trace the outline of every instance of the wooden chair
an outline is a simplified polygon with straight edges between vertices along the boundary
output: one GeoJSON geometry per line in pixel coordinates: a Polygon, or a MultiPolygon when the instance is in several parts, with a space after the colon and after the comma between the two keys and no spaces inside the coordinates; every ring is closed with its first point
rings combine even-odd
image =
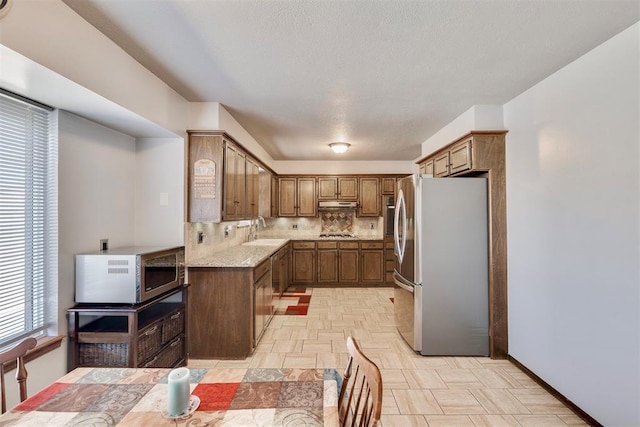
{"type": "Polygon", "coordinates": [[[4,377],[5,371],[4,366],[8,363],[14,360],[16,361],[16,379],[19,385],[20,393],[20,402],[24,401],[27,397],[27,387],[26,383],[27,377],[27,371],[24,362],[24,357],[28,350],[35,348],[37,342],[35,338],[30,337],[24,340],[19,344],[4,352],[0,353],[0,376],[1,398],[1,413],[6,413],[6,397],[4,377]]]}
{"type": "Polygon", "coordinates": [[[378,425],[381,416],[382,400],[382,380],[380,371],[376,364],[364,355],[356,342],[352,337],[348,337],[346,342],[349,355],[349,359],[344,372],[344,376],[338,403],[340,427],[368,427],[378,425]]]}

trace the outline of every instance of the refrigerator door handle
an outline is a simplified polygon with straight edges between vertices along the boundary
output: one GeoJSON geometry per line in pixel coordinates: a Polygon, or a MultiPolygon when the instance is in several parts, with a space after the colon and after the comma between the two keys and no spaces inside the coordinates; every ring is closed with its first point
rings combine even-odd
{"type": "Polygon", "coordinates": [[[397,204],[396,206],[394,220],[394,248],[395,252],[398,258],[401,265],[403,261],[406,243],[406,206],[403,193],[401,189],[399,191],[397,204]],[[400,215],[402,215],[402,236],[400,236],[399,227],[400,215]],[[400,240],[402,237],[402,243],[400,240]]]}
{"type": "Polygon", "coordinates": [[[402,289],[407,291],[413,294],[414,292],[414,287],[406,284],[394,278],[394,281],[396,285],[402,289]]]}

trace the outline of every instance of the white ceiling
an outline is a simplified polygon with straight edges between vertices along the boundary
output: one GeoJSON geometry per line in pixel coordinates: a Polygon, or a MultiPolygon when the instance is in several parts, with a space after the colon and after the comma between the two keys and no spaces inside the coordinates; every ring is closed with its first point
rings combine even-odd
{"type": "Polygon", "coordinates": [[[336,160],[326,144],[341,139],[353,144],[340,160],[413,160],[420,156],[420,144],[473,105],[501,105],[640,19],[640,3],[636,0],[525,0],[481,1],[463,0],[423,1],[198,0],[64,0],[69,6],[189,101],[220,102],[275,160],[336,160]]]}

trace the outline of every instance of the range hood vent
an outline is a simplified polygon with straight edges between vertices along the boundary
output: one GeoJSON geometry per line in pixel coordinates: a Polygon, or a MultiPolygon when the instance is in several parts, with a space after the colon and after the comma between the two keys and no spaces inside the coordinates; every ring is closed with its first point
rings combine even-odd
{"type": "Polygon", "coordinates": [[[357,202],[353,201],[319,201],[318,206],[319,210],[334,210],[338,209],[347,210],[353,210],[357,208],[357,202]]]}

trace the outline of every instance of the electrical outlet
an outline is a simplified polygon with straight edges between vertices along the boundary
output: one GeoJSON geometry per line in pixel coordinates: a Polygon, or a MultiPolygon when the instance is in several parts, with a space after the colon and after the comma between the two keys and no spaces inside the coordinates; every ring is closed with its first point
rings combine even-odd
{"type": "Polygon", "coordinates": [[[200,230],[197,234],[197,244],[202,244],[205,236],[203,232],[201,231],[200,230]]]}
{"type": "Polygon", "coordinates": [[[292,228],[293,230],[297,230],[298,229],[298,225],[296,224],[292,224],[292,228]]]}
{"type": "Polygon", "coordinates": [[[100,250],[103,251],[107,251],[108,249],[109,244],[108,243],[108,238],[106,239],[101,239],[100,242],[100,250]]]}

